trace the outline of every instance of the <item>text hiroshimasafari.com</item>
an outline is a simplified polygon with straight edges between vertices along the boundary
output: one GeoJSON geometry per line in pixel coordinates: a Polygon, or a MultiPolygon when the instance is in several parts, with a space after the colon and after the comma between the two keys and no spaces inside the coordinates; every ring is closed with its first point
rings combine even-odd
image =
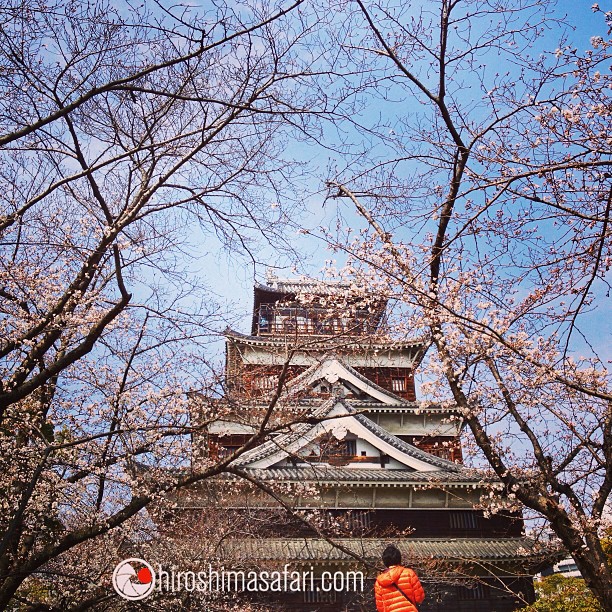
{"type": "Polygon", "coordinates": [[[307,571],[291,570],[287,563],[281,571],[229,570],[222,567],[214,570],[210,563],[207,571],[175,571],[175,569],[165,569],[159,564],[155,573],[156,588],[160,591],[189,591],[228,592],[232,591],[263,592],[295,592],[318,591],[328,592],[335,591],[363,591],[364,576],[361,571],[332,572],[324,571],[319,575],[315,575],[313,566],[307,571]]]}

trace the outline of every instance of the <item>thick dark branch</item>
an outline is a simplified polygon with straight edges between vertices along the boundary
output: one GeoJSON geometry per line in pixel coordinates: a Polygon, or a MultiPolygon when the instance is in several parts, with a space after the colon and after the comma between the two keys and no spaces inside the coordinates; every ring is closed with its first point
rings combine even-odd
{"type": "Polygon", "coordinates": [[[47,461],[50,454],[50,450],[48,446],[30,478],[27,487],[23,490],[19,504],[10,521],[0,543],[0,559],[5,555],[14,538],[21,523],[24,514],[26,510],[40,478],[44,470],[47,466],[47,461]]]}
{"type": "Polygon", "coordinates": [[[131,294],[127,294],[94,325],[77,347],[64,354],[27,381],[10,388],[7,392],[0,394],[0,418],[8,406],[26,397],[36,389],[67,368],[92,350],[95,343],[103,333],[108,324],[114,320],[127,306],[131,298],[131,294]]]}
{"type": "Polygon", "coordinates": [[[202,45],[192,52],[161,63],[152,65],[126,77],[112,81],[102,86],[93,88],[71,103],[29,125],[0,137],[0,147],[5,146],[30,134],[68,115],[90,100],[99,95],[123,88],[153,73],[178,65],[183,64],[235,39],[263,28],[287,14],[304,2],[304,0],[297,0],[285,9],[280,10],[268,18],[252,26],[238,31],[208,45],[202,45]]]}
{"type": "Polygon", "coordinates": [[[578,306],[574,310],[565,345],[564,355],[567,354],[572,333],[575,327],[577,318],[582,311],[582,308],[587,298],[591,288],[598,274],[602,260],[603,251],[608,239],[607,233],[612,205],[612,185],[609,190],[603,219],[603,223],[600,235],[598,239],[598,244],[593,263],[591,274],[587,283],[583,290],[578,306]]]}
{"type": "Polygon", "coordinates": [[[543,481],[555,491],[560,494],[565,495],[572,505],[578,515],[584,516],[584,508],[580,500],[571,487],[559,480],[552,467],[552,458],[546,455],[539,441],[538,436],[528,424],[519,411],[505,382],[494,361],[488,356],[485,361],[495,380],[502,394],[502,396],[510,414],[521,430],[528,438],[532,446],[536,460],[543,477],[543,481]]]}
{"type": "Polygon", "coordinates": [[[593,515],[600,518],[608,503],[608,500],[612,491],[612,402],[609,402],[607,408],[603,426],[603,441],[602,448],[605,459],[606,468],[603,482],[601,484],[599,490],[595,496],[593,504],[593,515]]]}

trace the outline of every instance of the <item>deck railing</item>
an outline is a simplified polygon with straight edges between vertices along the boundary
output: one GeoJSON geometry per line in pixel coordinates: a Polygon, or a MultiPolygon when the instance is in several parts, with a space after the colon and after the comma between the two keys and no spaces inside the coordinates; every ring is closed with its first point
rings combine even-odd
{"type": "Polygon", "coordinates": [[[258,327],[258,335],[268,334],[331,335],[347,334],[352,335],[364,335],[373,333],[378,326],[379,318],[376,313],[359,311],[350,313],[337,313],[324,308],[279,307],[264,305],[259,307],[258,327]]]}

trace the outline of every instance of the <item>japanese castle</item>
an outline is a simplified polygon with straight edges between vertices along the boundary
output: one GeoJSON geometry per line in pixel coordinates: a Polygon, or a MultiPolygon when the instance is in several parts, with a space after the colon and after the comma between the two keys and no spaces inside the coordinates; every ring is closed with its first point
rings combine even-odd
{"type": "MultiPolygon", "coordinates": [[[[226,566],[242,562],[269,568],[300,567],[319,572],[329,569],[362,569],[371,581],[380,569],[380,554],[387,544],[394,543],[401,549],[405,563],[417,570],[427,595],[419,611],[504,612],[519,609],[535,599],[532,577],[542,560],[525,534],[522,516],[517,510],[486,513],[479,502],[498,484],[485,473],[464,466],[460,438],[463,421],[452,405],[426,405],[416,399],[414,375],[428,347],[427,338],[394,339],[385,326],[387,300],[376,296],[360,297],[347,285],[306,279],[284,280],[274,278],[255,286],[252,325],[249,334],[227,330],[224,415],[210,420],[200,417],[202,434],[194,434],[194,463],[228,458],[249,441],[265,419],[271,433],[230,462],[231,473],[176,500],[183,511],[195,513],[216,505],[242,525],[246,514],[256,523],[252,530],[239,529],[216,548],[226,566]],[[233,490],[219,501],[220,491],[233,490]]],[[[306,611],[374,610],[371,582],[367,582],[363,592],[324,592],[319,588],[267,598],[272,609],[306,611]]]]}

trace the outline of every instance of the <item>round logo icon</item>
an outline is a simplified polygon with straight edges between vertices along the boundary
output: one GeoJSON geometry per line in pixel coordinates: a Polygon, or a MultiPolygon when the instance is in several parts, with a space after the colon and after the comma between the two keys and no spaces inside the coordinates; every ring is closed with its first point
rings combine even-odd
{"type": "Polygon", "coordinates": [[[137,558],[130,558],[120,562],[114,569],[112,577],[112,583],[117,593],[126,600],[134,601],[143,599],[149,595],[153,590],[155,585],[155,575],[152,566],[144,560],[137,558]]]}

